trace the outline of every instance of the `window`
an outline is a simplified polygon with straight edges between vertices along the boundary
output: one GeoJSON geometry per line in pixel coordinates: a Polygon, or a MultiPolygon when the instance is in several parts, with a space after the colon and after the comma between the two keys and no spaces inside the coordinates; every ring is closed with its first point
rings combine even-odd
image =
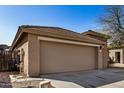
{"type": "Polygon", "coordinates": [[[120,52],[115,52],[115,61],[118,63],[120,63],[120,52]]]}

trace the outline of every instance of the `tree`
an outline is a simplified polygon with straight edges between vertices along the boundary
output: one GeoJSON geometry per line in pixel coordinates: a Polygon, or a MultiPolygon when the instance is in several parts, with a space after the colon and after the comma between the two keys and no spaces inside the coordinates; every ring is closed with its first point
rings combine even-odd
{"type": "Polygon", "coordinates": [[[109,41],[110,45],[113,47],[123,46],[124,44],[124,9],[123,11],[124,7],[122,6],[118,6],[120,5],[116,6],[118,5],[114,6],[116,5],[112,6],[107,6],[105,9],[105,14],[100,18],[100,22],[103,26],[104,29],[108,31],[109,31],[109,35],[111,35],[111,37],[109,41]]]}

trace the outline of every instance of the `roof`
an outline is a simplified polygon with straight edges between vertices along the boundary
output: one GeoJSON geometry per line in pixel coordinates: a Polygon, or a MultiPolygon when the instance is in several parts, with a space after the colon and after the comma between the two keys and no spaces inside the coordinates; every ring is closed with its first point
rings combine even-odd
{"type": "Polygon", "coordinates": [[[0,50],[10,49],[9,48],[9,46],[4,44],[0,44],[0,50]]]}
{"type": "Polygon", "coordinates": [[[86,32],[80,34],[87,35],[91,35],[103,38],[103,39],[107,39],[111,36],[105,34],[99,33],[101,32],[97,32],[90,30],[89,30],[86,32]]]}
{"type": "Polygon", "coordinates": [[[90,43],[99,44],[105,44],[105,42],[102,42],[99,40],[85,36],[79,33],[69,30],[58,27],[54,27],[42,26],[37,26],[25,25],[21,25],[23,26],[19,26],[18,30],[12,44],[12,47],[11,48],[13,49],[22,35],[24,33],[28,33],[44,36],[46,36],[59,38],[72,40],[77,41],[81,41],[90,43]]]}

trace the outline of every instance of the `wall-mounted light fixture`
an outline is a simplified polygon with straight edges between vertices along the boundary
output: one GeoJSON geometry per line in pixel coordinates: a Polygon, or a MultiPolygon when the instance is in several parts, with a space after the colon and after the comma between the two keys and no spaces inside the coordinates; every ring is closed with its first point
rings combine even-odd
{"type": "Polygon", "coordinates": [[[102,46],[100,46],[99,49],[100,52],[102,52],[102,46]]]}

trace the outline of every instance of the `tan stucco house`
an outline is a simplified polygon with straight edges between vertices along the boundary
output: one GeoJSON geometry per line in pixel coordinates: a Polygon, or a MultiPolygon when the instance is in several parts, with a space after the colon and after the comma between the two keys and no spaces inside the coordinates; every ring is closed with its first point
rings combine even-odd
{"type": "Polygon", "coordinates": [[[24,70],[23,68],[23,73],[27,75],[28,76],[37,76],[41,74],[52,73],[64,72],[73,71],[87,70],[98,69],[102,69],[107,67],[108,54],[107,47],[106,39],[105,41],[100,39],[102,37],[95,38],[95,37],[100,35],[98,33],[96,36],[96,33],[92,31],[88,31],[87,33],[78,33],[65,29],[57,27],[53,27],[35,26],[20,26],[18,30],[14,40],[12,44],[11,50],[19,50],[20,52],[20,59],[23,64],[24,70]]]}
{"type": "Polygon", "coordinates": [[[124,67],[124,46],[120,47],[113,47],[109,49],[109,56],[111,59],[113,63],[112,63],[108,66],[113,67],[124,67]]]}

